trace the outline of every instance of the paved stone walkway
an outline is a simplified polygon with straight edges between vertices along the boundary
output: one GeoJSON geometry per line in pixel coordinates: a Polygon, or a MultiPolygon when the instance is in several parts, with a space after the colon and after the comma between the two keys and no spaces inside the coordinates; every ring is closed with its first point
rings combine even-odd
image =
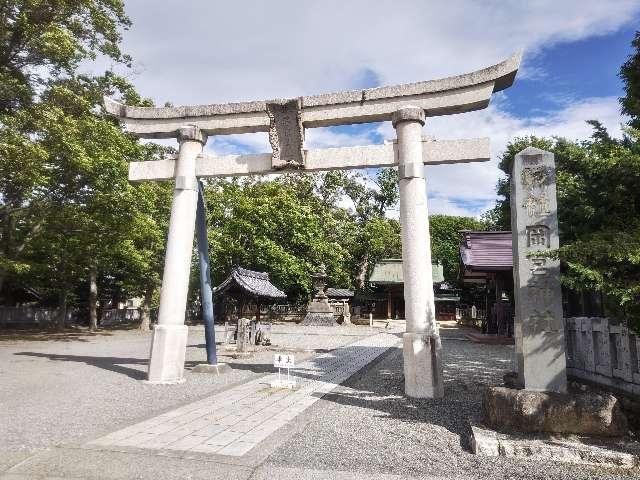
{"type": "Polygon", "coordinates": [[[184,406],[89,442],[88,445],[102,447],[129,447],[209,453],[221,455],[242,456],[271,435],[345,380],[388,350],[401,342],[398,336],[386,333],[382,333],[355,342],[299,364],[292,373],[299,386],[298,390],[276,389],[269,387],[278,374],[266,376],[196,402],[184,406]]]}

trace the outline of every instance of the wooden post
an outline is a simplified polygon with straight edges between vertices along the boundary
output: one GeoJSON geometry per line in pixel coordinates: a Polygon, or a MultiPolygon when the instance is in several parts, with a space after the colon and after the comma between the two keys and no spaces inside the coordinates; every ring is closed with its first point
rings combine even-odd
{"type": "Polygon", "coordinates": [[[256,297],[256,304],[257,308],[256,313],[256,321],[259,322],[261,313],[260,310],[260,301],[259,297],[256,297]]]}

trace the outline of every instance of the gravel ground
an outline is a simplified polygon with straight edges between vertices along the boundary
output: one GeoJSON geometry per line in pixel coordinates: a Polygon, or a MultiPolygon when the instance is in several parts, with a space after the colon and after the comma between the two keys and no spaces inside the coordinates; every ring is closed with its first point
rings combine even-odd
{"type": "Polygon", "coordinates": [[[405,398],[403,394],[402,351],[395,348],[362,376],[357,375],[325,397],[308,412],[307,425],[268,459],[265,466],[282,467],[301,467],[318,470],[369,472],[373,475],[396,474],[426,478],[478,478],[579,479],[640,478],[640,472],[610,471],[559,463],[480,457],[471,454],[467,445],[469,433],[468,419],[479,419],[481,392],[486,385],[501,383],[502,374],[511,367],[512,346],[480,345],[463,340],[459,331],[442,329],[445,367],[445,398],[440,400],[418,400],[405,398]]]}
{"type": "MultiPolygon", "coordinates": [[[[483,458],[470,454],[468,447],[468,420],[479,418],[481,392],[486,385],[501,383],[502,374],[511,367],[512,346],[480,345],[466,341],[462,330],[444,324],[442,330],[445,367],[445,398],[440,400],[416,400],[403,396],[402,352],[394,349],[318,402],[296,420],[302,426],[253,472],[252,478],[356,478],[388,478],[385,473],[415,478],[478,478],[585,479],[640,478],[640,472],[601,470],[579,466],[499,458],[483,458]]],[[[43,336],[42,341],[8,340],[0,338],[0,472],[35,451],[58,444],[79,443],[214,393],[272,370],[272,350],[263,350],[249,359],[237,360],[222,354],[220,360],[230,364],[230,371],[219,377],[187,372],[185,384],[168,386],[148,385],[138,380],[144,379],[150,336],[131,331],[116,331],[93,336],[79,335],[43,336]]],[[[296,362],[314,355],[306,349],[321,351],[345,345],[382,329],[359,326],[334,328],[276,325],[271,336],[275,348],[296,350],[296,362]]],[[[223,463],[206,465],[187,459],[118,454],[110,452],[108,461],[120,461],[128,472],[138,464],[148,475],[143,478],[163,478],[164,474],[154,472],[153,465],[190,476],[198,469],[214,469],[225,478],[231,478],[237,467],[223,463]]],[[[191,328],[187,356],[187,369],[205,359],[202,327],[191,328]]],[[[94,452],[59,449],[41,455],[60,455],[62,464],[68,464],[76,454],[94,471],[103,461],[92,460],[94,452]]],[[[403,331],[404,324],[393,322],[387,331],[403,331]]],[[[243,467],[241,477],[251,476],[251,471],[243,467]]]]}
{"type": "MultiPolygon", "coordinates": [[[[133,331],[105,331],[95,335],[77,334],[0,336],[0,466],[9,465],[25,454],[54,445],[88,440],[224,389],[232,385],[272,371],[273,352],[266,350],[258,352],[248,359],[233,359],[219,346],[219,360],[230,364],[230,370],[220,377],[186,371],[186,383],[178,385],[150,385],[139,381],[145,378],[150,336],[133,331]]],[[[302,327],[287,324],[273,326],[272,344],[289,349],[332,349],[379,331],[365,327],[341,327],[330,329],[319,327],[302,327]]],[[[203,327],[190,327],[186,369],[206,360],[203,327]]],[[[314,353],[296,353],[296,359],[302,361],[314,353]]],[[[222,331],[217,329],[218,338],[222,339],[222,331]]]]}

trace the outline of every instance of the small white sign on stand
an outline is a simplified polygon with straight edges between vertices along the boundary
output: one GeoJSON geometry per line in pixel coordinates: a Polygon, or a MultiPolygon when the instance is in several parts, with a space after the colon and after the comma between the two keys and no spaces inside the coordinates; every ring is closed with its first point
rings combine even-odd
{"type": "Polygon", "coordinates": [[[276,381],[271,383],[271,388],[287,388],[291,389],[295,388],[296,384],[295,380],[291,380],[290,373],[290,369],[295,367],[294,355],[289,354],[274,354],[274,367],[278,368],[278,377],[276,381]],[[287,376],[286,380],[283,380],[281,374],[281,369],[286,368],[287,372],[287,376]]]}

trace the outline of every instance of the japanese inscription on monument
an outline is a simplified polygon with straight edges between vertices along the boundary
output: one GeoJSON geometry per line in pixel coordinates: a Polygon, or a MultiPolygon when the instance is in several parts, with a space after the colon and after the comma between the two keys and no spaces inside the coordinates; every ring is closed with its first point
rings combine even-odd
{"type": "Polygon", "coordinates": [[[513,167],[511,189],[511,214],[513,241],[514,290],[515,296],[515,331],[516,361],[519,381],[526,389],[548,391],[566,391],[566,373],[562,303],[560,284],[560,263],[550,254],[559,247],[554,157],[552,153],[530,147],[516,155],[513,167]]]}

